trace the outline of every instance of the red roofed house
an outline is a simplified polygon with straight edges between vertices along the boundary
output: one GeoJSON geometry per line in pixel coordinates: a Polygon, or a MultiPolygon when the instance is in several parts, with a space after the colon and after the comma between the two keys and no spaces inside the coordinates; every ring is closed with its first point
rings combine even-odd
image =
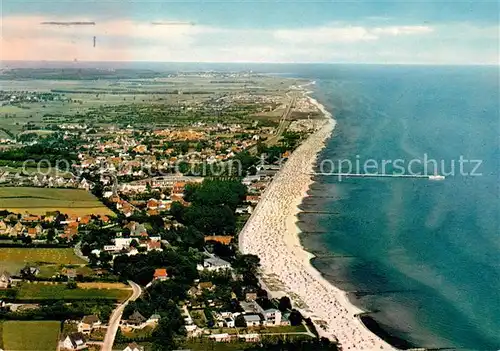
{"type": "Polygon", "coordinates": [[[168,279],[168,273],[166,269],[164,268],[158,268],[160,269],[155,269],[154,276],[153,275],[153,280],[158,280],[163,281],[168,279]]]}
{"type": "Polygon", "coordinates": [[[254,204],[258,203],[260,199],[260,196],[252,195],[247,195],[246,197],[246,201],[251,203],[254,204]]]}
{"type": "Polygon", "coordinates": [[[147,245],[147,251],[151,251],[154,250],[159,251],[163,251],[161,247],[161,242],[159,241],[148,240],[147,245]]]}
{"type": "Polygon", "coordinates": [[[22,221],[25,222],[33,223],[34,222],[38,222],[40,219],[40,217],[31,215],[27,216],[26,216],[22,218],[22,221]]]}
{"type": "Polygon", "coordinates": [[[107,223],[111,220],[110,219],[107,215],[101,215],[100,218],[102,222],[107,223]]]}
{"type": "Polygon", "coordinates": [[[186,183],[184,182],[176,182],[173,186],[172,190],[172,194],[179,195],[179,196],[183,196],[184,190],[186,183]]]}
{"type": "Polygon", "coordinates": [[[32,237],[33,238],[37,236],[37,232],[36,228],[32,227],[34,228],[28,228],[28,236],[32,237]]]}
{"type": "Polygon", "coordinates": [[[151,199],[147,201],[147,208],[150,209],[157,209],[159,206],[159,202],[155,199],[151,199]]]}
{"type": "Polygon", "coordinates": [[[218,242],[225,245],[229,245],[233,239],[235,237],[231,236],[219,236],[215,235],[217,236],[205,236],[204,238],[205,242],[213,241],[218,242]]]}
{"type": "Polygon", "coordinates": [[[91,218],[91,217],[87,215],[81,218],[79,223],[82,224],[88,224],[90,222],[91,218]]]}

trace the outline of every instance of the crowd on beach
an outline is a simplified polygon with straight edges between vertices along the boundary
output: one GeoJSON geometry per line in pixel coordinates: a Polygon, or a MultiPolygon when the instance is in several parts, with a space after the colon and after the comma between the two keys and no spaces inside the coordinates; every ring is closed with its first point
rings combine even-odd
{"type": "Polygon", "coordinates": [[[306,312],[313,320],[321,320],[326,323],[317,328],[319,335],[338,340],[343,350],[357,350],[394,349],[390,345],[368,330],[356,315],[363,312],[348,301],[346,294],[326,281],[310,262],[312,255],[303,249],[298,236],[299,230],[296,224],[300,204],[312,183],[311,174],[318,152],[323,148],[325,141],[331,134],[335,126],[335,122],[327,111],[315,100],[311,98],[312,102],[328,117],[322,127],[308,138],[291,156],[281,171],[277,174],[240,234],[239,239],[240,250],[246,254],[254,254],[259,255],[263,274],[274,275],[288,289],[294,292],[307,306],[306,312]]]}

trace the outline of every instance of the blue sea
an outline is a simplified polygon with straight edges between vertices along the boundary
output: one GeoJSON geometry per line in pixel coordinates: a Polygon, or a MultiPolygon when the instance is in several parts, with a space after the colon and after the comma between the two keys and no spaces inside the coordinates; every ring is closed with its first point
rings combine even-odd
{"type": "MultiPolygon", "coordinates": [[[[445,181],[434,181],[423,178],[355,178],[339,179],[335,176],[318,176],[301,207],[300,223],[303,245],[318,256],[312,262],[331,282],[349,292],[352,301],[367,311],[377,324],[392,335],[406,340],[417,347],[487,350],[500,350],[500,156],[499,67],[361,66],[325,66],[306,67],[306,71],[301,74],[317,81],[315,96],[334,114],[338,124],[317,162],[337,165],[343,160],[343,171],[348,171],[348,159],[354,165],[359,159],[361,173],[382,171],[382,160],[391,161],[401,159],[404,166],[414,159],[412,173],[447,174],[445,181]],[[367,159],[374,168],[377,162],[379,168],[362,169],[367,159]]],[[[389,174],[395,170],[389,164],[384,171],[389,174]]]]}

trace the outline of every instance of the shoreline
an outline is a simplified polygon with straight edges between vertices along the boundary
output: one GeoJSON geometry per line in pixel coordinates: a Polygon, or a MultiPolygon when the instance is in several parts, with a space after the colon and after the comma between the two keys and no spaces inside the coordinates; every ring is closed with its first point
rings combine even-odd
{"type": "Polygon", "coordinates": [[[314,181],[310,175],[320,152],[325,146],[326,140],[332,135],[336,122],[326,108],[315,99],[308,95],[310,92],[303,93],[323,113],[325,118],[322,126],[312,134],[296,149],[265,191],[261,199],[239,235],[239,248],[243,254],[257,254],[261,261],[262,280],[272,293],[288,295],[296,308],[313,321],[320,336],[338,341],[343,349],[370,350],[375,349],[392,350],[396,349],[367,328],[358,317],[363,311],[349,301],[347,293],[339,289],[326,280],[319,271],[314,268],[310,260],[316,256],[305,250],[300,241],[300,230],[296,223],[300,205],[314,181]]]}

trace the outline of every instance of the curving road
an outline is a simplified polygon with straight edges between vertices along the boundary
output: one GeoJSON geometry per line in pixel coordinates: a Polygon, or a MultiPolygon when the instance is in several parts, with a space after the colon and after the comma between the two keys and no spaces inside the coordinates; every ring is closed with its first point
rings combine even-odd
{"type": "Polygon", "coordinates": [[[141,295],[142,291],[141,287],[137,284],[129,280],[128,283],[132,288],[133,292],[131,296],[124,302],[117,307],[112,313],[110,317],[108,326],[107,330],[101,351],[112,351],[112,349],[117,331],[119,326],[124,309],[130,301],[134,301],[141,295]]]}

